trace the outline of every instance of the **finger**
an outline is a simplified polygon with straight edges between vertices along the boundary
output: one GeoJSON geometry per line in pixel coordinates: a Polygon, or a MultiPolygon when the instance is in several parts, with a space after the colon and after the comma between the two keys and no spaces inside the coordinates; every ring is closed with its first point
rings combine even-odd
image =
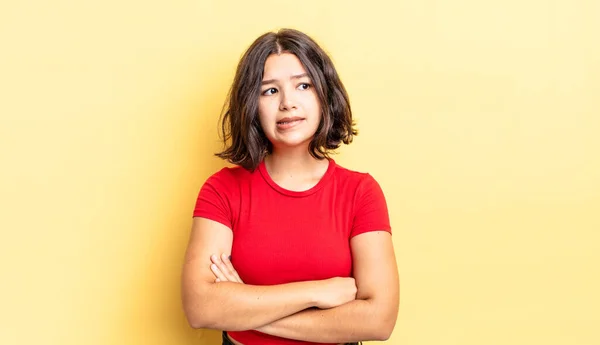
{"type": "Polygon", "coordinates": [[[215,277],[221,281],[228,281],[228,280],[225,275],[224,275],[216,264],[211,264],[210,268],[215,277]]]}
{"type": "Polygon", "coordinates": [[[227,277],[223,274],[217,265],[213,264],[211,266],[210,264],[210,269],[215,276],[215,277],[221,281],[227,281],[227,277]]]}
{"type": "Polygon", "coordinates": [[[235,269],[230,259],[230,256],[226,255],[227,254],[222,254],[221,258],[225,265],[230,271],[230,272],[234,277],[237,281],[243,284],[244,283],[240,277],[238,273],[235,269]]]}
{"type": "Polygon", "coordinates": [[[226,279],[224,280],[232,282],[237,282],[237,280],[235,276],[234,275],[220,258],[220,257],[216,255],[212,255],[211,258],[212,262],[218,267],[220,271],[226,279]]]}

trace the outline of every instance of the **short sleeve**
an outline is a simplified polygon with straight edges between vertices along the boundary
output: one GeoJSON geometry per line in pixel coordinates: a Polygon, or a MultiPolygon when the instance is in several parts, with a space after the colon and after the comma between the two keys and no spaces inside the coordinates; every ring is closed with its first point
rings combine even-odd
{"type": "Polygon", "coordinates": [[[355,199],[354,218],[352,229],[350,234],[350,238],[363,233],[373,231],[386,231],[391,233],[391,228],[386,200],[383,192],[377,181],[369,174],[365,174],[364,180],[358,186],[355,199]]]}
{"type": "Polygon", "coordinates": [[[223,224],[232,229],[232,214],[230,198],[227,196],[231,195],[231,190],[232,183],[226,175],[226,168],[208,178],[201,188],[199,192],[193,214],[194,217],[203,217],[223,224]]]}

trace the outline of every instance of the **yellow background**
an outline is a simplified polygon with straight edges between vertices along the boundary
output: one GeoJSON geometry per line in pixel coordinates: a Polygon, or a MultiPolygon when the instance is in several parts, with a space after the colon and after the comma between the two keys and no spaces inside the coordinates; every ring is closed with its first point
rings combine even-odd
{"type": "Polygon", "coordinates": [[[0,256],[0,344],[105,345],[219,344],[219,332],[189,329],[179,299],[179,276],[195,198],[203,180],[225,164],[211,155],[218,150],[217,119],[241,53],[260,33],[283,27],[293,27],[311,34],[331,55],[347,87],[361,132],[352,145],[342,149],[335,160],[348,168],[370,172],[381,183],[389,203],[401,278],[400,317],[389,344],[418,345],[545,344],[600,345],[600,113],[600,6],[598,1],[432,1],[106,1],[4,1],[0,6],[0,256]]]}

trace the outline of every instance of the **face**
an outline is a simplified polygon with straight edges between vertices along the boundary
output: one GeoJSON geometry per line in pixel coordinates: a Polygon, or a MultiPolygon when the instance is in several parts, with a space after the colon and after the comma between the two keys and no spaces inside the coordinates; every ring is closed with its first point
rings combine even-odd
{"type": "Polygon", "coordinates": [[[282,53],[281,55],[273,54],[268,57],[265,63],[262,83],[259,98],[259,105],[258,109],[260,124],[265,134],[275,149],[289,147],[308,146],[314,135],[319,125],[321,117],[321,110],[318,97],[312,83],[299,59],[294,54],[282,53]]]}

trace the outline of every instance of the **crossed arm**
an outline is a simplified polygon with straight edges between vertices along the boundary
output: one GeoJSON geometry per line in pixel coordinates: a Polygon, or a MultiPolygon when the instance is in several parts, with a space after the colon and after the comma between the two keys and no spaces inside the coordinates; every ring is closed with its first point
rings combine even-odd
{"type": "Polygon", "coordinates": [[[213,265],[209,265],[209,259],[213,253],[230,253],[232,240],[231,230],[222,224],[202,218],[195,218],[182,278],[182,292],[184,308],[189,322],[194,328],[211,328],[230,331],[253,329],[276,336],[304,341],[337,343],[387,339],[391,334],[397,317],[399,288],[397,268],[391,237],[388,232],[378,231],[361,234],[351,239],[356,295],[348,298],[348,281],[342,281],[343,278],[268,286],[256,286],[244,284],[226,258],[213,257],[213,265]]]}

